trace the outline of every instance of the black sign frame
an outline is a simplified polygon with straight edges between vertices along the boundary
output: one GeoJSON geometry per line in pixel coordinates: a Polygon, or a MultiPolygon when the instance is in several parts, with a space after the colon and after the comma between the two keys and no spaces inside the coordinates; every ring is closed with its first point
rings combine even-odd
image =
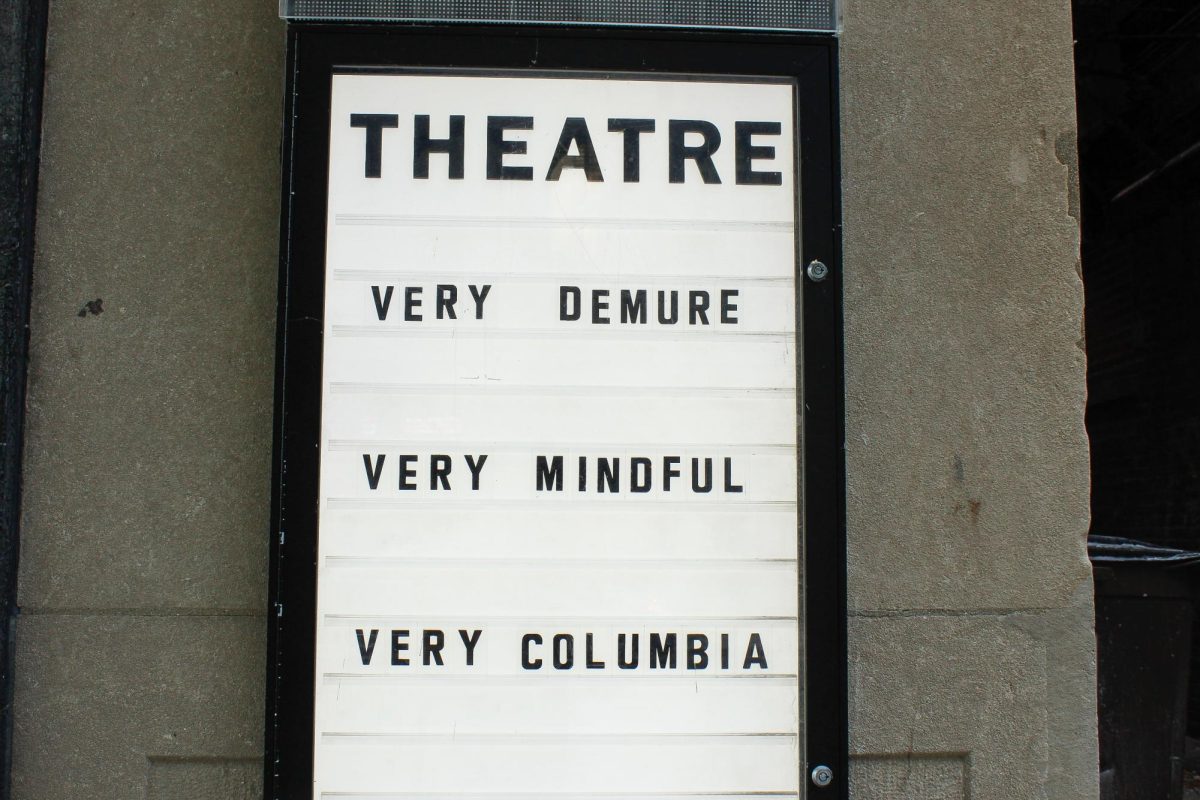
{"type": "Polygon", "coordinates": [[[803,573],[804,763],[797,765],[804,796],[845,800],[848,796],[845,497],[839,158],[838,151],[837,41],[831,36],[714,31],[532,26],[291,24],[288,29],[282,198],[268,632],[264,790],[266,799],[295,800],[312,796],[317,529],[329,108],[334,69],[371,67],[460,68],[504,72],[515,70],[660,73],[782,77],[797,81],[801,249],[795,270],[800,341],[798,413],[803,421],[801,487],[803,573]],[[811,772],[822,764],[832,770],[832,783],[818,789],[811,772]],[[805,266],[817,260],[828,268],[821,280],[805,266]]]}

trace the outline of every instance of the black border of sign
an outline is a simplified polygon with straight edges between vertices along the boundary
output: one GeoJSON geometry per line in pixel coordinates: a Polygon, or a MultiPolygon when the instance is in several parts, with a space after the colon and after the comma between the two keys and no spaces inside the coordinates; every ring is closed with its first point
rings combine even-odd
{"type": "Polygon", "coordinates": [[[288,26],[277,349],[274,467],[270,567],[264,794],[273,800],[307,800],[311,795],[313,732],[318,464],[330,77],[335,68],[389,67],[698,74],[789,78],[798,81],[802,242],[796,281],[802,327],[803,509],[806,758],[799,781],[811,797],[844,800],[848,795],[846,647],[844,426],[836,40],[826,36],[674,30],[534,26],[293,24],[288,26]],[[819,764],[833,769],[834,783],[821,790],[810,784],[810,771],[819,764]],[[829,266],[829,277],[817,282],[805,277],[804,266],[815,259],[829,266]]]}
{"type": "Polygon", "coordinates": [[[34,269],[34,244],[41,134],[48,9],[47,0],[10,0],[0,17],[0,605],[0,800],[10,798],[16,626],[18,616],[17,585],[21,527],[22,464],[29,347],[30,303],[34,269]]]}

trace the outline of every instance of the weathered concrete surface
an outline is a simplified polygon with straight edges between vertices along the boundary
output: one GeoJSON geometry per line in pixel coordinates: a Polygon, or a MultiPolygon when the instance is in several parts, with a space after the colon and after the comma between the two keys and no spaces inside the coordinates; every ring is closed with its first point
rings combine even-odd
{"type": "Polygon", "coordinates": [[[851,800],[964,800],[967,796],[967,766],[965,756],[906,754],[899,756],[872,757],[865,756],[854,759],[851,765],[851,800]]]}
{"type": "MultiPolygon", "coordinates": [[[[909,768],[895,759],[923,759],[958,753],[969,765],[971,797],[1025,799],[1046,798],[1047,746],[1047,658],[1044,644],[1017,628],[1010,619],[994,616],[887,618],[856,619],[852,627],[852,749],[855,756],[891,756],[892,771],[909,768]]],[[[856,786],[855,797],[875,797],[873,785],[856,786]]],[[[914,790],[910,797],[925,797],[914,790]]]]}
{"type": "MultiPolygon", "coordinates": [[[[38,798],[61,800],[79,797],[144,800],[148,790],[189,780],[210,784],[227,776],[202,769],[169,768],[161,763],[252,761],[261,774],[263,683],[265,671],[264,623],[260,617],[39,614],[22,619],[17,674],[13,797],[22,800],[38,798]]],[[[171,798],[201,797],[206,795],[180,794],[171,798]]]]}
{"type": "MultiPolygon", "coordinates": [[[[14,798],[253,797],[261,728],[266,531],[270,444],[282,35],[273,0],[133,3],[53,0],[35,291],[17,680],[14,798]],[[104,313],[78,312],[99,297],[104,313]]],[[[1072,174],[1073,108],[1068,4],[846,0],[842,59],[848,460],[852,630],[852,789],[855,799],[1095,798],[1094,660],[1086,557],[1087,470],[1072,174]]]]}
{"type": "Polygon", "coordinates": [[[1085,380],[1074,193],[1074,100],[1069,2],[965,3],[846,0],[842,76],[849,549],[850,559],[852,750],[863,757],[853,768],[854,797],[942,797],[902,782],[897,772],[913,758],[962,756],[970,798],[1096,798],[1094,647],[1089,567],[1086,557],[1088,463],[1083,418],[1085,380]]]}
{"type": "Polygon", "coordinates": [[[22,605],[33,608],[263,608],[265,604],[265,536],[269,499],[277,237],[278,154],[282,101],[282,27],[270,3],[236,1],[133,3],[55,0],[51,9],[36,269],[20,584],[22,605]],[[103,314],[78,316],[86,302],[102,299],[103,314]]]}
{"type": "Polygon", "coordinates": [[[150,766],[147,800],[178,800],[183,797],[189,800],[261,800],[263,793],[263,775],[261,758],[247,759],[152,759],[150,766]]]}
{"type": "Polygon", "coordinates": [[[851,604],[856,609],[994,609],[1060,607],[1090,574],[1083,545],[1088,513],[1088,459],[1083,419],[1084,355],[1080,348],[1083,287],[1077,273],[1077,223],[1068,213],[1070,172],[1056,157],[1055,140],[1064,135],[1073,141],[1073,78],[1069,2],[963,3],[863,1],[846,3],[842,76],[849,511],[853,538],[851,604]]]}
{"type": "Polygon", "coordinates": [[[1070,607],[1055,612],[856,617],[851,624],[851,703],[852,797],[856,800],[1018,798],[1025,799],[1096,798],[1098,791],[1094,706],[1094,669],[1091,592],[1080,591],[1070,607]]]}
{"type": "Polygon", "coordinates": [[[245,765],[261,757],[273,371],[283,36],[274,3],[227,0],[139,2],[52,0],[32,323],[32,342],[17,645],[13,795],[17,800],[227,796],[235,785],[256,786],[245,765]],[[204,768],[230,760],[230,773],[204,768]],[[197,792],[164,794],[186,784],[197,792]]]}

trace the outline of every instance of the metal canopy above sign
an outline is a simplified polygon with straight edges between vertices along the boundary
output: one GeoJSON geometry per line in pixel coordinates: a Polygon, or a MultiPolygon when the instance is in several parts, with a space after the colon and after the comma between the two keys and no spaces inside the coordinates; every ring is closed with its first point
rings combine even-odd
{"type": "Polygon", "coordinates": [[[823,33],[832,33],[838,30],[837,0],[764,0],[760,2],[737,0],[698,3],[665,1],[639,2],[628,0],[585,0],[550,2],[543,0],[472,0],[468,2],[449,2],[445,0],[280,0],[280,17],[294,21],[450,22],[534,23],[704,28],[823,33]]]}

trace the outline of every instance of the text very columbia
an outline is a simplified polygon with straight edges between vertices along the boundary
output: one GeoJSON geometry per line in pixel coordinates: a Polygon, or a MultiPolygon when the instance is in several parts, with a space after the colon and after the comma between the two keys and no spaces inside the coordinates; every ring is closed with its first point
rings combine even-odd
{"type": "MultiPolygon", "coordinates": [[[[675,670],[760,671],[769,669],[763,634],[755,631],[702,633],[652,632],[647,634],[632,632],[609,633],[606,639],[591,631],[583,633],[560,632],[554,633],[526,632],[512,638],[514,646],[519,639],[519,657],[515,647],[511,651],[525,671],[582,669],[587,670],[675,670]]],[[[385,632],[386,652],[379,654],[380,628],[358,628],[353,631],[358,656],[363,666],[409,667],[419,665],[430,668],[457,666],[468,668],[477,667],[477,652],[485,631],[479,628],[463,628],[455,630],[394,628],[385,632]]]]}

